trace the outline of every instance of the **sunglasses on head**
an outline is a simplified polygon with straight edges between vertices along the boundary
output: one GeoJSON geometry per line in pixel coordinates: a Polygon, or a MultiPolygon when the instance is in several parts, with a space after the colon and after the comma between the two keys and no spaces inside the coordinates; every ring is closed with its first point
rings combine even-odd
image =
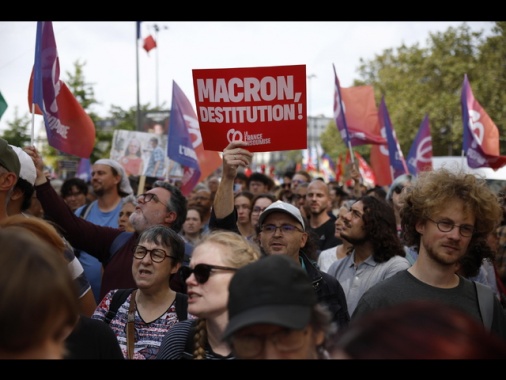
{"type": "Polygon", "coordinates": [[[212,271],[217,270],[221,270],[236,271],[237,268],[226,267],[206,264],[198,264],[193,268],[189,268],[191,267],[184,266],[179,269],[180,273],[181,279],[184,282],[189,278],[192,273],[194,274],[196,280],[199,284],[203,284],[208,281],[212,271]]]}

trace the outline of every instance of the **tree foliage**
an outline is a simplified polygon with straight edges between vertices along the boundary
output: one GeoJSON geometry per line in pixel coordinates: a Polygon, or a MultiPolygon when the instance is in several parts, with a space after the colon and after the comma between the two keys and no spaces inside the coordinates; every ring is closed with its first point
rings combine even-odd
{"type": "Polygon", "coordinates": [[[407,155],[425,114],[429,115],[432,135],[433,155],[461,155],[463,129],[460,98],[464,75],[467,74],[475,96],[503,133],[503,103],[488,101],[494,96],[484,93],[495,88],[498,93],[501,88],[493,78],[497,75],[504,78],[504,72],[498,73],[497,57],[492,58],[492,54],[497,54],[493,48],[485,48],[488,44],[504,42],[504,36],[496,36],[483,39],[483,32],[472,32],[467,24],[463,24],[456,28],[451,27],[445,32],[430,33],[427,42],[427,47],[422,48],[417,44],[410,46],[403,45],[395,49],[388,49],[371,61],[362,60],[358,71],[361,78],[355,85],[367,84],[374,86],[376,99],[379,104],[383,95],[389,112],[391,120],[404,155],[407,155]]]}

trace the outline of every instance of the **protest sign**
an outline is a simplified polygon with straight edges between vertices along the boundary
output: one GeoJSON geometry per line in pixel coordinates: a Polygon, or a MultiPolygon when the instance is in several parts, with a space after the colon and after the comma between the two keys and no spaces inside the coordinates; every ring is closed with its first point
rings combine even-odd
{"type": "Polygon", "coordinates": [[[192,69],[197,114],[205,150],[221,151],[232,141],[242,140],[248,142],[248,149],[253,152],[260,152],[307,149],[307,113],[306,90],[306,65],[285,66],[212,69],[192,69]]]}

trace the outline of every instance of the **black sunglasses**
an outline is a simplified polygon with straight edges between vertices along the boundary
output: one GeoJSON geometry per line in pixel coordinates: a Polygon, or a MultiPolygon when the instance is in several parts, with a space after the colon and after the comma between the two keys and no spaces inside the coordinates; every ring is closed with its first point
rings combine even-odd
{"type": "Polygon", "coordinates": [[[213,270],[223,270],[236,271],[237,268],[226,267],[206,264],[197,264],[193,269],[186,266],[182,266],[179,270],[180,275],[183,282],[184,282],[189,278],[192,273],[194,274],[196,279],[199,284],[205,284],[209,279],[210,275],[213,270]]]}

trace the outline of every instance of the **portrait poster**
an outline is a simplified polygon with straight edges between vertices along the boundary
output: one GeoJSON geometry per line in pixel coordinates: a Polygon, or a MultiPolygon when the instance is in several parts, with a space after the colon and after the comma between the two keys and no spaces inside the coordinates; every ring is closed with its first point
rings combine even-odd
{"type": "Polygon", "coordinates": [[[167,150],[167,135],[163,134],[152,133],[124,130],[114,130],[113,139],[110,158],[121,164],[128,176],[139,176],[143,175],[151,177],[173,181],[182,177],[182,169],[180,164],[168,158],[166,154],[167,150]],[[152,157],[156,148],[161,149],[164,158],[163,165],[156,173],[150,170],[150,165],[152,168],[152,157]],[[152,143],[155,138],[157,140],[157,144],[152,143]]]}

